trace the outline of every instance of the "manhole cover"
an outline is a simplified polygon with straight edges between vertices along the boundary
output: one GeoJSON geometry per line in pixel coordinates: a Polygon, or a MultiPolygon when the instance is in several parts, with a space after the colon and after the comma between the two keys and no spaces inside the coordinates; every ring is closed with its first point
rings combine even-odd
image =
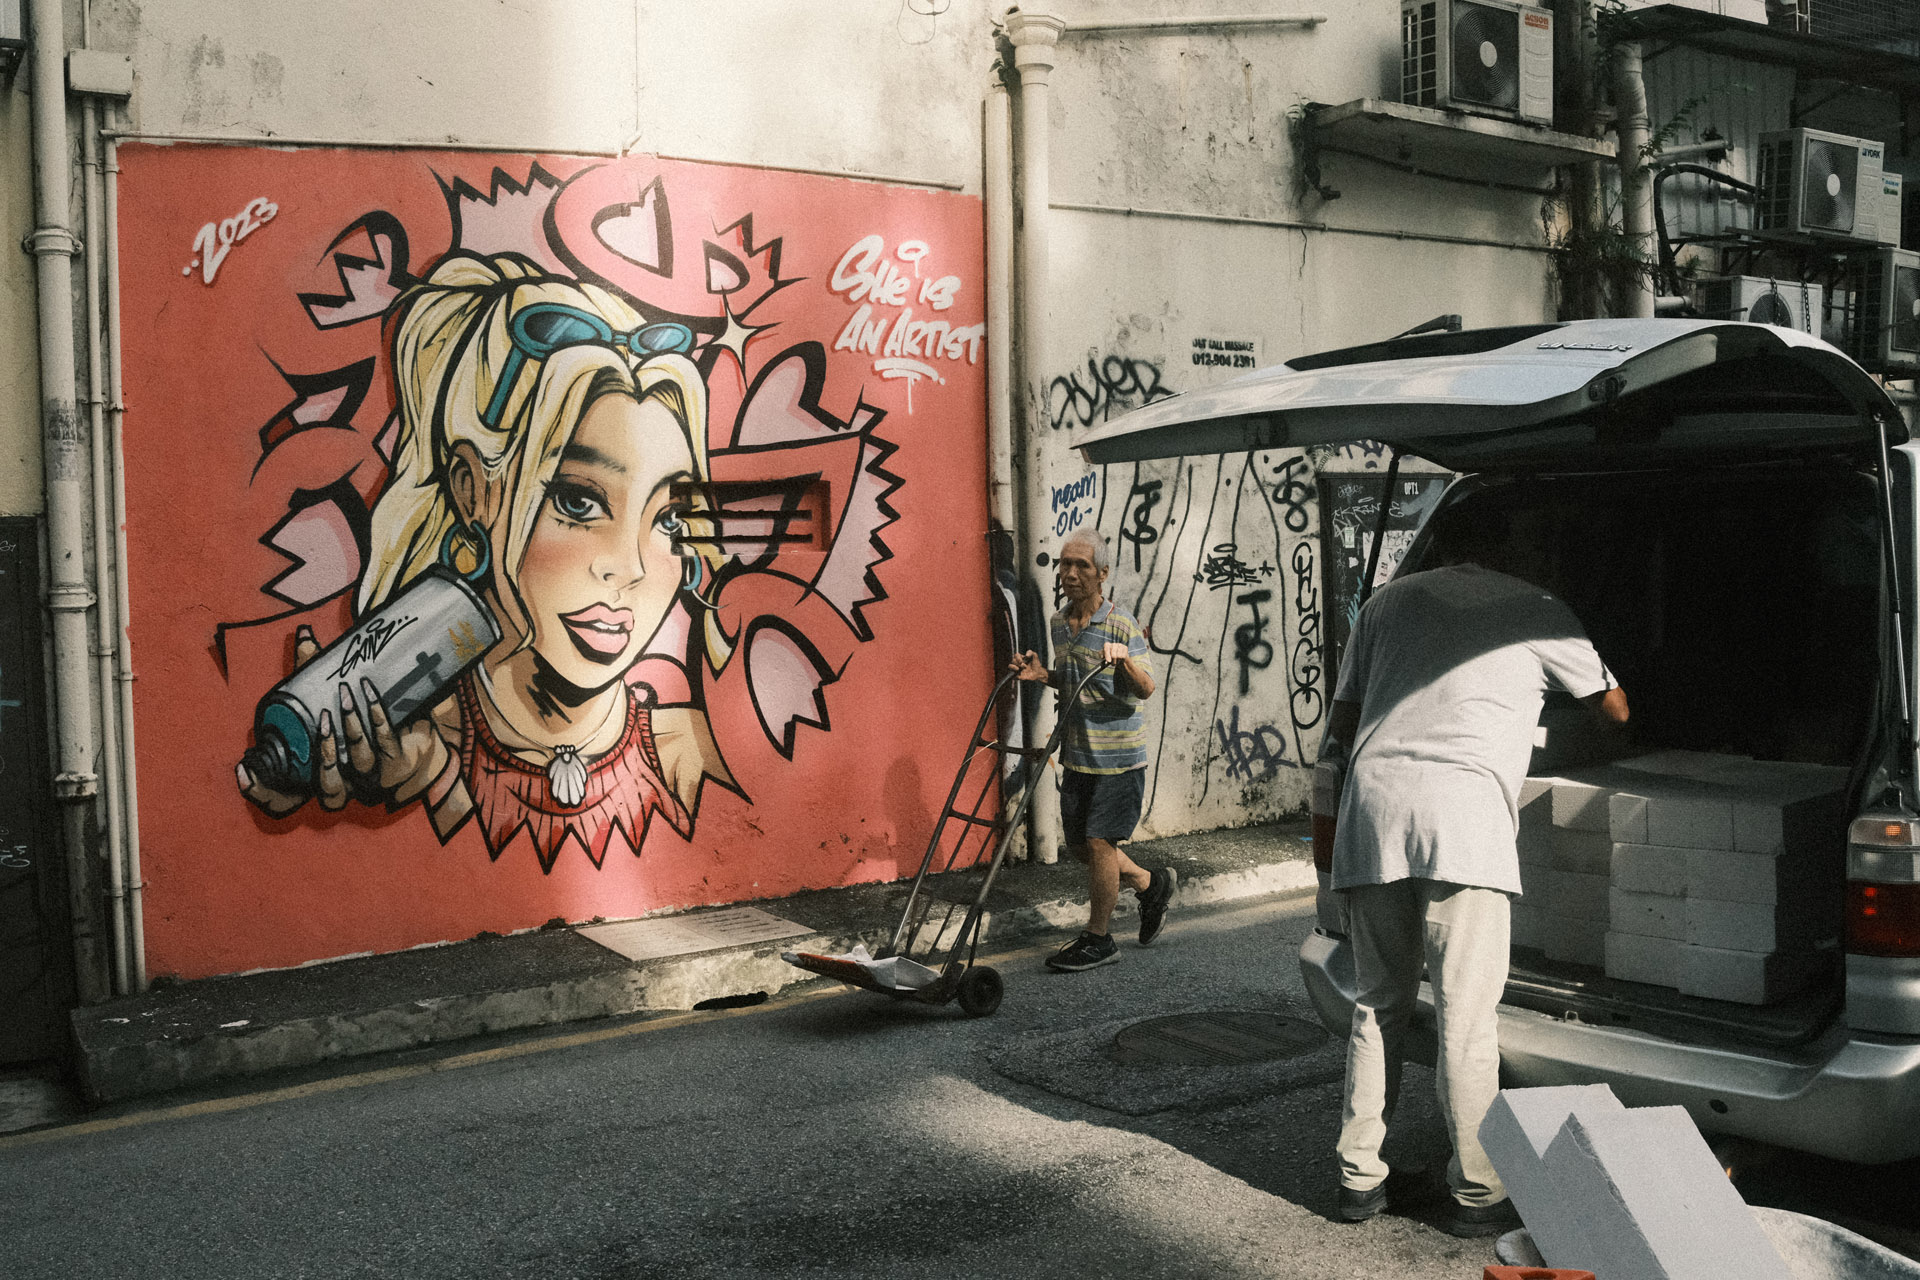
{"type": "Polygon", "coordinates": [[[1308,1053],[1326,1044],[1329,1035],[1316,1023],[1275,1013],[1248,1011],[1211,1011],[1179,1014],[1150,1019],[1127,1026],[1117,1033],[1107,1053],[1114,1061],[1131,1064],[1173,1064],[1228,1065],[1287,1059],[1308,1053]]]}

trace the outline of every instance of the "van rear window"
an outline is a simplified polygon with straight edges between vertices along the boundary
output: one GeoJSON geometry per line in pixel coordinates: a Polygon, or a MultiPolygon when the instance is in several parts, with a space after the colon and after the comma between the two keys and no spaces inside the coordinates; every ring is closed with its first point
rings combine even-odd
{"type": "Polygon", "coordinates": [[[1559,324],[1535,324],[1420,335],[1300,356],[1284,362],[1285,367],[1300,371],[1387,360],[1429,358],[1472,354],[1499,349],[1560,328],[1559,324]]]}

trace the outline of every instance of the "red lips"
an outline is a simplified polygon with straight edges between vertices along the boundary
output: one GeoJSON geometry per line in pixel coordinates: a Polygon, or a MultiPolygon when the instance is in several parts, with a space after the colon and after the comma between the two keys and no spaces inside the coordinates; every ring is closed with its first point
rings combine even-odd
{"type": "Polygon", "coordinates": [[[626,609],[614,609],[602,604],[596,604],[560,618],[577,644],[594,655],[616,656],[625,651],[633,629],[633,613],[626,609]]]}

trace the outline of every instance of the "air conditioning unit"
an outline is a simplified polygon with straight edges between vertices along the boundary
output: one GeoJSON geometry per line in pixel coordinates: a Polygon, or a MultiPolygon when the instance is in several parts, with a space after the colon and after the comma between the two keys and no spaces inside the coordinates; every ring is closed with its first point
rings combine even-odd
{"type": "Polygon", "coordinates": [[[1885,247],[1848,257],[1854,272],[1853,308],[1844,332],[1844,347],[1853,358],[1869,371],[1905,373],[1920,371],[1920,253],[1885,247]]]}
{"type": "Polygon", "coordinates": [[[1883,170],[1883,145],[1877,142],[1804,127],[1761,134],[1758,151],[1755,230],[1796,237],[1894,245],[1900,241],[1901,175],[1883,170]]]}
{"type": "Polygon", "coordinates": [[[1552,124],[1553,19],[1548,9],[1512,0],[1402,0],[1403,49],[1401,99],[1403,103],[1552,124]]]}
{"type": "Polygon", "coordinates": [[[1696,287],[1696,309],[1706,318],[1770,324],[1818,335],[1825,301],[1821,284],[1749,276],[1702,279],[1696,287]]]}

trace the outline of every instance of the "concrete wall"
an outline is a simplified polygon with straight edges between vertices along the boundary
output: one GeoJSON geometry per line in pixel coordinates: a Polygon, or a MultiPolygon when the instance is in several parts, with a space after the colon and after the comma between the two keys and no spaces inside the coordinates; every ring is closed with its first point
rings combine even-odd
{"type": "Polygon", "coordinates": [[[0,351],[7,355],[0,363],[0,515],[38,515],[44,506],[39,430],[40,403],[34,260],[17,247],[34,226],[34,191],[31,165],[32,151],[28,89],[30,77],[23,66],[9,91],[0,95],[0,242],[13,248],[0,254],[0,351]]]}
{"type": "MultiPolygon", "coordinates": [[[[1085,520],[1107,537],[1117,560],[1113,585],[1150,633],[1164,689],[1150,705],[1149,803],[1142,833],[1161,835],[1265,820],[1303,807],[1325,710],[1326,624],[1317,476],[1321,466],[1384,467],[1384,457],[1308,458],[1295,451],[1104,468],[1074,489],[1088,469],[1068,444],[1072,430],[1145,402],[1232,376],[1236,358],[1267,365],[1299,354],[1388,337],[1445,312],[1475,327],[1551,318],[1538,197],[1414,176],[1357,156],[1324,155],[1322,179],[1343,193],[1331,201],[1305,189],[1289,124],[1303,103],[1394,96],[1399,34],[1397,6],[1332,2],[1320,28],[1065,35],[1052,78],[1052,198],[1046,427],[1034,455],[1055,537],[1085,520]]],[[[1060,6],[1070,18],[1139,17],[1140,5],[1060,6]]],[[[1546,174],[1519,172],[1512,181],[1544,183],[1546,174]]]]}
{"type": "MultiPolygon", "coordinates": [[[[948,385],[897,376],[839,341],[858,308],[831,280],[847,249],[872,232],[902,272],[934,261],[897,253],[921,213],[946,228],[934,250],[958,263],[968,325],[980,316],[981,105],[995,53],[993,0],[711,0],[552,0],[522,5],[346,3],[265,8],[232,0],[96,0],[92,42],[133,55],[136,89],[124,189],[134,555],[143,828],[155,971],[218,972],[569,919],[736,898],[905,871],[950,768],[881,734],[863,754],[849,745],[874,716],[926,712],[911,637],[941,588],[962,604],[957,658],[972,682],[939,721],[959,723],[984,691],[986,583],[981,563],[984,394],[970,357],[948,385]],[[606,874],[581,858],[544,868],[463,830],[444,851],[422,814],[267,817],[236,795],[230,773],[258,698],[287,664],[294,624],[319,608],[324,638],[346,624],[344,595],[289,600],[283,519],[338,481],[371,507],[384,477],[385,365],[341,433],[287,431],[321,419],[319,376],[386,353],[371,324],[320,326],[313,301],[427,272],[437,255],[517,231],[566,183],[593,169],[630,181],[665,173],[702,213],[754,213],[753,240],[785,239],[789,328],[749,349],[767,360],[804,338],[828,350],[821,403],[844,425],[876,405],[907,472],[870,634],[849,640],[847,686],[826,692],[831,734],[799,720],[797,751],[767,761],[744,806],[710,788],[693,846],[606,874]],[[229,248],[211,282],[194,239],[261,198],[277,210],[229,248]],[[330,475],[269,460],[268,435],[332,457],[330,475]],[[881,176],[915,187],[752,174],[781,168],[881,176]],[[397,270],[390,230],[377,213],[404,227],[411,258],[397,270]],[[161,141],[186,137],[250,142],[243,151],[161,141]],[[880,791],[836,792],[848,776],[879,780],[880,791]]],[[[1322,159],[1336,201],[1306,190],[1291,130],[1304,103],[1393,96],[1399,10],[1375,0],[1328,0],[1318,29],[1068,36],[1059,48],[1049,123],[1053,160],[1050,231],[1049,319],[1028,465],[1042,523],[1020,569],[1051,599],[1051,552],[1071,527],[1096,527],[1113,545],[1116,595],[1151,629],[1163,691],[1151,704],[1151,795],[1143,836],[1252,822],[1302,807],[1326,701],[1319,470],[1385,466],[1379,454],[1308,458],[1294,452],[1088,470],[1067,444],[1073,429],[1149,400],[1303,352],[1388,336],[1446,311],[1478,326],[1539,319],[1551,310],[1537,196],[1428,178],[1349,156],[1322,159]]],[[[635,287],[650,306],[724,326],[713,300],[635,287]]],[[[1063,4],[1066,18],[1152,16],[1138,0],[1063,4]]]]}

